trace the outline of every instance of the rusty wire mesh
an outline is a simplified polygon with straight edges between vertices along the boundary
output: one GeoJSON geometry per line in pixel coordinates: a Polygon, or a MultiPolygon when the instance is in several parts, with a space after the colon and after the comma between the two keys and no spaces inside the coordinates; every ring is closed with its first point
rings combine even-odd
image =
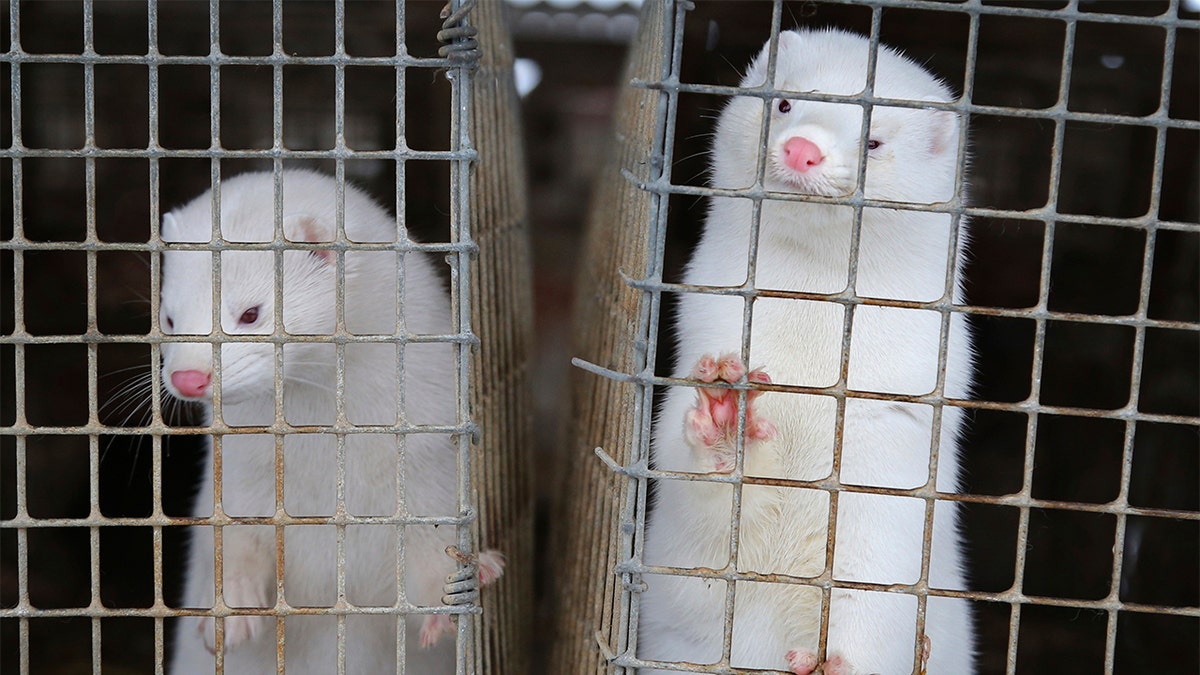
{"type": "MultiPolygon", "coordinates": [[[[978,610],[983,672],[1057,672],[1068,663],[1091,672],[1155,666],[1188,672],[1196,651],[1171,644],[1194,633],[1200,611],[1195,585],[1197,412],[1195,290],[1171,280],[1194,279],[1197,245],[1196,187],[1196,15],[1177,2],[1112,4],[1065,1],[1055,8],[1009,3],[879,2],[742,5],[735,13],[683,1],[646,4],[617,124],[617,149],[590,221],[576,325],[577,365],[587,371],[574,381],[573,467],[566,496],[570,523],[558,538],[561,574],[556,668],[562,672],[632,672],[648,663],[635,653],[642,575],[667,574],[728,581],[724,663],[672,666],[686,672],[743,672],[728,665],[733,586],[740,581],[771,581],[911,594],[972,599],[978,610]],[[805,23],[855,28],[871,40],[919,48],[927,59],[949,67],[959,100],[945,105],[853,97],[864,104],[939,107],[960,112],[973,126],[973,198],[935,206],[900,206],[969,217],[985,234],[966,277],[981,276],[997,266],[1019,265],[1006,280],[1028,287],[1019,300],[994,303],[986,289],[968,291],[969,302],[914,303],[859,297],[852,290],[831,294],[688,286],[669,281],[694,235],[677,232],[696,225],[699,198],[712,195],[849,204],[857,209],[884,203],[710,188],[684,174],[689,150],[703,154],[705,143],[690,143],[712,120],[691,121],[733,94],[777,98],[770,86],[750,92],[711,83],[714,71],[695,66],[728,32],[747,62],[766,36],[805,23]],[[842,406],[846,398],[904,401],[966,409],[982,429],[992,414],[1019,418],[1019,447],[1009,452],[1008,483],[972,476],[963,493],[872,488],[843,484],[836,477],[815,481],[659,471],[648,463],[654,396],[666,386],[695,386],[664,374],[670,353],[660,325],[672,296],[683,292],[793,299],[935,310],[943,319],[940,363],[944,363],[946,328],[951,313],[969,316],[986,340],[996,339],[988,321],[1020,320],[1033,325],[1016,349],[1029,351],[1014,364],[989,365],[981,356],[981,391],[967,401],[942,395],[898,396],[853,390],[843,383],[829,388],[761,384],[763,390],[831,396],[842,406]],[[966,518],[975,583],[969,592],[932,588],[927,584],[928,537],[921,583],[896,586],[837,581],[830,572],[811,578],[783,578],[737,570],[650,566],[641,559],[649,488],[657,480],[687,480],[910,496],[925,500],[930,518],[935,500],[954,501],[980,509],[966,518]],[[1102,257],[1106,244],[1124,248],[1120,274],[1083,301],[1067,300],[1078,248],[1102,257]],[[1046,160],[1031,176],[996,175],[1007,146],[1028,144],[1029,133],[1006,139],[997,121],[1031,120],[1044,137],[1046,160]],[[1044,549],[1069,551],[1042,531],[1094,538],[1091,560],[1059,561],[1064,574],[1100,578],[1085,591],[1047,583],[1044,549]],[[1079,648],[1039,644],[1055,639],[1038,613],[1045,607],[1088,613],[1104,628],[1079,648]],[[1093,331],[1119,326],[1125,349],[1099,357],[1106,370],[1126,371],[1101,387],[1072,351],[1091,348],[1070,340],[1106,340],[1093,331]],[[1102,420],[1120,430],[1102,469],[1086,465],[1094,435],[1065,436],[1064,427],[1102,420]],[[1019,258],[990,263],[986,244],[1002,244],[1005,227],[1034,249],[1032,265],[1019,258]],[[1020,395],[996,395],[990,380],[1006,365],[1026,384],[1020,395]],[[1090,156],[1080,139],[1091,128],[1115,133],[1116,148],[1090,156]],[[1127,162],[1095,188],[1082,168],[1102,157],[1127,162]],[[1031,72],[1048,64],[1046,83],[1005,98],[996,93],[1005,78],[1040,84],[1031,72]],[[1015,512],[1010,533],[971,533],[997,521],[980,513],[992,507],[1015,512]],[[1132,77],[1148,80],[1135,106],[1128,77],[1096,78],[1133,61],[1132,77]],[[1151,37],[1123,51],[1114,47],[1116,30],[1143,30],[1151,37]],[[1149,635],[1139,617],[1175,619],[1167,638],[1149,635]],[[1107,525],[1079,527],[1084,536],[1065,531],[1072,514],[1105,519],[1107,525]],[[1062,394],[1064,379],[1107,391],[1062,394]],[[1092,488],[1101,471],[1115,474],[1100,498],[1092,488]],[[1168,485],[1156,496],[1146,482],[1157,472],[1168,485]],[[978,541],[989,536],[1002,540],[1008,551],[978,541]],[[1155,438],[1162,427],[1179,431],[1164,442],[1155,438]],[[1119,206],[1106,190],[1134,196],[1119,206]],[[1031,238],[1018,230],[1030,222],[1040,227],[1031,238]],[[1155,567],[1145,562],[1152,555],[1174,563],[1155,567]],[[1123,132],[1144,134],[1135,142],[1124,142],[1123,132]],[[602,462],[584,458],[595,448],[602,462]],[[1153,540],[1143,535],[1163,524],[1153,540]]],[[[966,441],[967,470],[992,468],[987,441],[966,441]]],[[[847,101],[846,97],[788,93],[789,98],[847,101]]],[[[726,53],[725,72],[740,61],[726,53]]],[[[830,546],[837,512],[831,508],[830,546]]]]}
{"type": "MultiPolygon", "coordinates": [[[[497,7],[481,8],[476,24],[488,35],[482,52],[438,56],[439,5],[403,3],[99,3],[4,3],[4,88],[9,92],[2,154],[9,210],[0,247],[6,281],[3,349],[3,598],[0,616],[5,672],[164,672],[172,616],[335,615],[339,622],[338,673],[345,670],[344,618],[351,614],[451,614],[475,617],[458,623],[457,672],[521,670],[528,622],[511,612],[480,616],[480,604],[519,607],[530,578],[517,571],[514,585],[490,589],[480,603],[420,608],[401,598],[392,607],[277,607],[269,610],[177,607],[184,526],[223,526],[254,523],[274,527],[281,566],[285,527],[327,525],[338,530],[338,588],[344,590],[344,529],[354,524],[451,526],[463,551],[502,546],[520,568],[531,569],[530,506],[525,466],[528,420],[514,409],[525,397],[530,308],[523,176],[513,115],[510,51],[497,7]],[[454,354],[455,418],[448,422],[294,427],[281,418],[266,427],[198,426],[163,401],[156,367],[163,341],[226,342],[224,334],[194,338],[164,335],[158,322],[162,214],[220,181],[248,169],[281,171],[285,167],[315,167],[390,197],[401,224],[421,240],[361,245],[339,239],[349,250],[412,251],[444,259],[453,310],[453,331],[442,335],[271,335],[249,339],[276,345],[275,386],[280,391],[282,344],[300,341],[332,343],[445,344],[454,354]],[[336,433],[338,485],[345,481],[344,437],[353,434],[440,434],[457,447],[457,512],[430,516],[354,517],[291,517],[232,518],[221,512],[219,479],[213,518],[192,516],[190,503],[205,435],[275,433],[278,454],[287,433],[336,433]],[[133,384],[105,378],[131,367],[146,375],[133,384]],[[482,97],[472,98],[476,69],[485,77],[482,97]],[[151,307],[144,315],[128,306],[133,296],[151,307]],[[133,404],[134,388],[144,388],[144,411],[133,404]]],[[[280,251],[286,245],[230,243],[216,237],[213,244],[181,248],[280,251]]],[[[339,410],[345,383],[338,363],[339,410]]],[[[403,628],[396,645],[403,664],[403,628]]]]}

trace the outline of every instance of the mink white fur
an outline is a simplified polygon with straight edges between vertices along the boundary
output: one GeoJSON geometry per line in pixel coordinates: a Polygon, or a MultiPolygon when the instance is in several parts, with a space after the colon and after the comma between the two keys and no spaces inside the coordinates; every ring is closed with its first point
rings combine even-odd
{"type": "MultiPolygon", "coordinates": [[[[448,436],[437,434],[349,434],[345,435],[345,504],[351,516],[456,515],[456,451],[448,436]],[[398,485],[397,443],[402,443],[407,481],[398,485]]],[[[277,395],[287,424],[326,425],[337,423],[335,345],[328,342],[284,344],[281,392],[274,391],[275,345],[266,342],[221,344],[220,419],[229,426],[274,424],[277,395]]],[[[448,424],[455,423],[454,365],[449,344],[405,344],[402,391],[398,388],[395,344],[346,344],[344,353],[345,421],[355,425],[448,424]]],[[[444,334],[452,332],[449,301],[431,263],[424,254],[349,250],[345,255],[344,328],[353,335],[444,334]],[[397,323],[398,288],[403,294],[404,314],[397,323]]],[[[410,603],[437,606],[446,577],[456,566],[443,550],[455,541],[454,526],[407,526],[402,579],[397,580],[397,533],[393,525],[354,525],[345,527],[345,601],[364,607],[392,606],[401,587],[410,603]]],[[[220,252],[220,328],[229,335],[272,333],[275,316],[275,253],[268,251],[220,252]]],[[[221,507],[229,517],[276,515],[276,438],[269,434],[232,434],[221,437],[221,507]]],[[[336,254],[331,251],[284,251],[282,325],[288,335],[333,335],[337,319],[336,254]]],[[[283,438],[283,511],[292,516],[332,516],[336,508],[337,444],[335,435],[297,432],[283,438]]],[[[230,525],[223,528],[223,598],[230,608],[276,606],[276,530],[273,526],[230,525]]],[[[160,324],[167,335],[211,335],[214,253],[170,250],[163,253],[160,324]]],[[[283,592],[290,607],[331,606],[337,601],[336,532],[333,525],[285,527],[283,592]]],[[[284,238],[293,242],[333,242],[336,231],[336,181],[315,172],[288,170],[282,174],[284,238]]],[[[275,240],[274,175],[250,172],[220,183],[220,235],[230,242],[263,242],[275,240]]],[[[163,343],[163,384],[174,397],[201,403],[206,423],[213,419],[213,347],[207,343],[163,343]]],[[[224,667],[228,673],[276,672],[277,626],[274,616],[231,616],[224,620],[224,667]]],[[[287,616],[284,653],[287,673],[336,673],[336,616],[287,616]]],[[[396,619],[388,615],[353,615],[346,617],[346,672],[371,674],[396,671],[396,619]]],[[[453,630],[447,615],[410,617],[406,621],[406,672],[447,673],[454,669],[454,639],[437,639],[453,630]]],[[[177,621],[168,671],[174,675],[214,672],[215,626],[213,618],[189,617],[177,621]]],[[[344,232],[351,242],[395,242],[396,220],[359,189],[345,185],[344,232]]],[[[214,539],[211,527],[191,530],[182,607],[212,608],[214,596],[214,539]]],[[[209,242],[212,231],[212,193],[208,192],[163,217],[162,237],[165,242],[209,242]]],[[[193,513],[199,517],[213,514],[213,454],[208,452],[193,513]]],[[[499,574],[503,559],[488,551],[481,556],[481,581],[488,582],[499,574]]]]}
{"type": "MultiPolygon", "coordinates": [[[[952,201],[959,165],[959,120],[951,111],[879,106],[872,109],[868,149],[860,135],[864,108],[858,104],[735,96],[720,115],[711,156],[713,187],[731,189],[753,187],[760,162],[766,162],[762,185],[768,191],[835,197],[851,196],[865,155],[865,198],[922,204],[952,201]],[[765,105],[771,105],[765,159],[759,140],[765,105]]],[[[809,673],[820,665],[826,675],[914,673],[917,597],[900,593],[833,589],[826,659],[818,661],[821,590],[804,584],[736,582],[731,665],[809,673]]],[[[754,302],[747,368],[740,363],[744,304],[742,298],[688,293],[681,296],[676,322],[678,377],[758,382],[823,387],[837,385],[843,351],[844,304],[761,297],[754,302]]],[[[931,302],[945,296],[948,268],[959,269],[961,251],[950,254],[950,214],[866,207],[862,212],[855,295],[862,297],[931,302]]],[[[755,288],[837,294],[848,287],[853,207],[768,199],[762,202],[755,288]]],[[[736,571],[812,577],[825,569],[831,493],[821,490],[749,485],[743,488],[736,571]]],[[[835,581],[912,585],[919,581],[925,506],[922,499],[839,492],[832,573],[835,581]]],[[[936,389],[942,316],[938,311],[860,305],[854,308],[847,387],[856,391],[924,395],[936,389]]],[[[916,489],[928,481],[933,406],[849,397],[846,402],[840,482],[851,485],[916,489]]],[[[837,405],[834,397],[767,391],[749,403],[744,456],[745,475],[819,481],[832,473],[837,405]]],[[[721,570],[729,564],[733,487],[726,484],[660,480],[646,530],[645,559],[648,564],[721,570]]],[[[648,575],[641,599],[638,657],[655,660],[712,663],[721,659],[726,583],[679,576],[648,575]]],[[[869,49],[866,38],[837,30],[795,30],[779,35],[775,88],[787,91],[854,95],[866,90],[869,49]]],[[[695,472],[731,471],[735,461],[729,421],[715,423],[704,401],[720,391],[675,387],[668,391],[656,422],[651,454],[656,469],[695,472]]],[[[754,203],[749,198],[713,197],[703,233],[682,281],[689,284],[734,287],[747,283],[754,203]]],[[[967,601],[930,596],[925,626],[929,675],[965,675],[974,672],[974,631],[967,601]]],[[[948,87],[893,49],[878,48],[875,95],[917,101],[953,101],[948,87]]],[[[955,502],[936,503],[929,581],[933,588],[964,590],[963,552],[955,502]]],[[[967,397],[972,369],[967,326],[956,313],[950,320],[944,392],[949,398],[967,397]]],[[[957,491],[960,408],[943,407],[936,488],[944,493],[957,491]]],[[[751,64],[741,86],[756,87],[766,83],[769,44],[751,64]]]]}

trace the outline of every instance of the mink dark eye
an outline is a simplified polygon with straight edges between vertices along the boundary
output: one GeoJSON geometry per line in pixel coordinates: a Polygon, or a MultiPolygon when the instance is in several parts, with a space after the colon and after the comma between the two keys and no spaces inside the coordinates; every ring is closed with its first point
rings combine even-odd
{"type": "Polygon", "coordinates": [[[866,148],[870,151],[876,150],[882,146],[882,142],[874,139],[869,139],[866,144],[866,148]]]}
{"type": "Polygon", "coordinates": [[[251,325],[258,321],[259,315],[259,307],[256,306],[244,311],[238,320],[240,325],[251,325]]]}
{"type": "Polygon", "coordinates": [[[173,319],[168,315],[165,319],[165,323],[168,330],[173,330],[174,326],[173,319]]]}
{"type": "Polygon", "coordinates": [[[777,108],[779,112],[784,114],[788,113],[791,109],[791,105],[789,101],[785,99],[779,101],[777,108]]]}

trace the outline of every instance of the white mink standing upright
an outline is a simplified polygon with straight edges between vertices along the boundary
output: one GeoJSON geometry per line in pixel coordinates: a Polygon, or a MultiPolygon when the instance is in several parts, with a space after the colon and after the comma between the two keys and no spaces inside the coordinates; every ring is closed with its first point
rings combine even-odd
{"type": "MultiPolygon", "coordinates": [[[[276,347],[268,342],[227,342],[220,345],[220,419],[230,427],[275,424],[277,397],[282,399],[284,421],[294,426],[337,423],[336,347],[328,341],[284,344],[281,391],[275,392],[276,347]]],[[[456,515],[456,449],[450,437],[437,434],[346,433],[345,438],[345,505],[349,516],[456,515]],[[397,445],[403,446],[407,481],[399,483],[397,445]]],[[[353,425],[455,424],[454,364],[450,344],[405,344],[402,389],[397,388],[397,346],[378,342],[344,345],[345,420],[353,425]]],[[[344,326],[351,335],[446,334],[452,331],[449,299],[425,254],[350,250],[344,254],[344,326]],[[397,326],[397,295],[403,293],[404,314],[397,326]]],[[[345,600],[357,606],[386,607],[397,603],[399,588],[414,605],[438,605],[446,577],[456,569],[444,549],[456,541],[454,526],[404,526],[406,559],[397,561],[397,525],[347,525],[345,540],[345,600]]],[[[221,331],[230,336],[272,334],[275,316],[276,255],[274,251],[220,251],[219,315],[221,331]]],[[[283,252],[282,325],[288,336],[330,336],[335,330],[337,256],[330,250],[283,252]]],[[[276,516],[276,436],[233,433],[222,436],[221,507],[231,518],[276,516]]],[[[332,434],[297,431],[283,436],[283,512],[291,516],[333,516],[336,509],[338,439],[332,434]]],[[[276,607],[277,531],[272,525],[227,525],[222,529],[223,600],[231,609],[276,607]]],[[[331,607],[337,602],[337,533],[334,525],[293,525],[283,528],[284,595],[290,607],[331,607]]],[[[212,331],[214,253],[168,249],[163,255],[160,324],[165,334],[209,336],[212,331]]],[[[330,242],[336,239],[337,182],[314,172],[289,170],[282,173],[283,235],[290,242],[330,242]]],[[[275,239],[274,175],[250,172],[220,183],[220,234],[229,242],[268,242],[275,239]]],[[[162,346],[164,387],[177,398],[201,403],[206,424],[213,420],[214,348],[209,342],[165,342],[162,346]]],[[[331,674],[337,670],[336,617],[292,615],[284,618],[284,657],[287,673],[331,674]]],[[[224,620],[224,664],[226,673],[276,672],[277,624],[273,616],[231,616],[224,620]]],[[[377,614],[346,616],[346,672],[372,675],[396,672],[396,617],[377,614]]],[[[444,615],[412,616],[406,620],[406,673],[453,673],[454,653],[451,621],[444,615]]],[[[174,675],[215,672],[215,619],[185,616],[177,621],[168,671],[174,675]]],[[[209,608],[214,604],[214,539],[212,527],[191,529],[182,607],[209,608]]],[[[344,232],[351,242],[392,242],[397,239],[395,219],[359,189],[345,185],[344,232]]],[[[162,239],[167,242],[210,242],[212,230],[212,193],[208,192],[163,217],[162,239]]],[[[213,514],[213,453],[209,448],[193,513],[204,518],[213,514]]],[[[480,554],[480,581],[487,583],[500,575],[503,559],[496,553],[480,554]]]]}
{"type": "MultiPolygon", "coordinates": [[[[855,191],[860,161],[867,159],[864,194],[867,199],[923,204],[952,201],[959,167],[959,122],[954,112],[876,105],[864,149],[861,104],[734,97],[719,117],[712,153],[712,186],[732,190],[754,186],[759,164],[764,163],[764,190],[827,197],[848,197],[855,191]],[[759,139],[765,111],[770,120],[764,159],[759,139]]],[[[974,638],[968,601],[929,596],[924,637],[928,663],[915,659],[917,599],[913,594],[832,589],[825,661],[817,660],[822,591],[804,584],[738,580],[735,584],[731,666],[843,675],[853,673],[965,675],[974,672],[974,638]]],[[[762,382],[813,387],[834,387],[840,376],[846,307],[839,303],[762,296],[754,301],[747,369],[741,362],[744,301],[741,297],[686,293],[679,299],[677,376],[708,382],[762,382]]],[[[755,289],[838,294],[848,287],[854,207],[765,198],[761,208],[755,289]]],[[[933,302],[945,296],[948,268],[959,268],[959,252],[951,252],[951,215],[910,210],[863,208],[855,292],[858,297],[933,302]]],[[[824,571],[831,496],[826,490],[763,485],[743,485],[736,572],[812,577],[824,571]]],[[[839,492],[832,570],[834,581],[914,585],[920,577],[925,502],[918,498],[839,492]]],[[[942,314],[936,310],[855,305],[846,386],[853,391],[924,395],[936,390],[942,314]]],[[[747,476],[820,481],[832,475],[837,405],[834,396],[752,391],[746,414],[744,472],[747,476]]],[[[911,489],[927,484],[934,414],[932,405],[851,397],[847,397],[840,478],[843,484],[911,489]]],[[[733,485],[660,479],[646,530],[645,561],[650,565],[721,570],[729,566],[733,485]]],[[[685,576],[647,575],[640,603],[639,658],[712,664],[720,659],[727,583],[685,576]]],[[[655,468],[668,471],[729,472],[736,468],[737,392],[717,387],[670,388],[656,423],[651,453],[655,468]]],[[[866,38],[837,30],[795,30],[779,35],[775,86],[777,90],[852,95],[865,91],[870,47],[866,38]]],[[[683,282],[736,288],[747,282],[754,204],[748,197],[713,197],[704,230],[683,282]]],[[[874,93],[881,97],[919,101],[952,101],[950,91],[924,69],[888,47],[878,48],[874,93]]],[[[955,502],[936,503],[929,580],[932,588],[964,590],[963,552],[955,502]]],[[[966,397],[972,370],[967,324],[951,315],[944,388],[947,397],[966,397]]],[[[961,410],[947,405],[943,408],[936,488],[956,492],[961,410]]],[[[755,58],[741,85],[755,88],[766,83],[769,45],[755,58]]]]}

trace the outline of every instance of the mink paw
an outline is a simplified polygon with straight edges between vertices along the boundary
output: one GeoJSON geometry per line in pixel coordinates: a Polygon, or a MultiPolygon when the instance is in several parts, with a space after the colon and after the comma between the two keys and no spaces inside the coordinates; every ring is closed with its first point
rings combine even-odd
{"type": "MultiPolygon", "coordinates": [[[[448,575],[444,584],[442,602],[451,606],[479,602],[479,588],[492,584],[502,576],[506,561],[503,554],[493,549],[483,550],[476,556],[463,553],[455,545],[446,548],[446,553],[466,566],[448,575]]],[[[443,635],[454,631],[453,615],[445,614],[427,615],[423,621],[420,633],[420,645],[425,649],[437,643],[443,635]]]]}
{"type": "Polygon", "coordinates": [[[811,675],[815,670],[818,664],[818,659],[815,653],[810,650],[791,650],[785,655],[790,672],[796,675],[811,675]]]}
{"type": "Polygon", "coordinates": [[[857,675],[859,671],[857,671],[840,655],[829,656],[822,664],[814,651],[806,649],[790,650],[785,656],[791,673],[795,675],[857,675]]]}
{"type": "MultiPolygon", "coordinates": [[[[711,456],[715,472],[727,473],[735,469],[737,431],[738,391],[733,389],[697,387],[697,402],[687,413],[685,419],[685,438],[692,447],[711,456]]],[[[708,355],[702,356],[691,372],[691,377],[697,381],[737,383],[744,375],[750,383],[768,384],[772,380],[761,368],[748,372],[736,354],[725,354],[718,358],[708,355]]],[[[747,443],[773,439],[777,433],[774,424],[755,413],[754,400],[763,392],[750,389],[747,393],[747,405],[745,429],[747,443]]]]}
{"type": "Polygon", "coordinates": [[[419,637],[421,648],[429,648],[436,644],[444,634],[453,632],[454,628],[450,615],[444,614],[426,616],[422,624],[419,637]]]}
{"type": "MultiPolygon", "coordinates": [[[[265,587],[245,576],[234,576],[226,579],[223,590],[226,605],[235,608],[249,607],[256,608],[266,608],[271,606],[265,587]]],[[[272,622],[272,617],[257,616],[229,616],[224,619],[223,650],[227,651],[241,644],[252,640],[267,629],[272,622]]],[[[197,628],[202,634],[206,649],[211,653],[216,653],[215,619],[205,617],[197,628]]]]}
{"type": "Polygon", "coordinates": [[[479,578],[481,586],[486,586],[491,584],[498,580],[502,575],[506,562],[505,556],[497,550],[489,549],[480,552],[478,556],[479,574],[479,578]]]}

